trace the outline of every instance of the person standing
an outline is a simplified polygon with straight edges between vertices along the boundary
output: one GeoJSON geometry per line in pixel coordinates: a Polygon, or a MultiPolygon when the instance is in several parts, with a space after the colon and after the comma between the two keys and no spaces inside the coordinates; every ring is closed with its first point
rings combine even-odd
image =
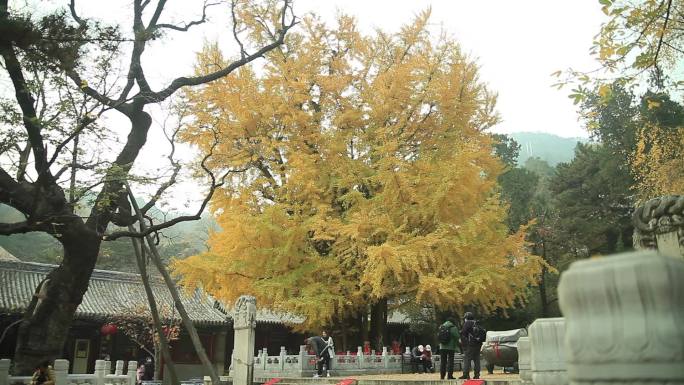
{"type": "Polygon", "coordinates": [[[145,361],[143,374],[142,381],[150,381],[154,380],[155,368],[152,358],[148,356],[145,361]]]}
{"type": "Polygon", "coordinates": [[[459,334],[458,330],[452,319],[449,319],[439,327],[438,336],[440,352],[440,358],[441,362],[440,369],[440,379],[444,379],[446,375],[446,379],[454,379],[453,375],[454,361],[454,356],[457,349],[459,334]]]}
{"type": "Polygon", "coordinates": [[[325,352],[327,353],[327,359],[324,359],[326,370],[326,376],[330,378],[330,366],[332,358],[335,356],[334,342],[331,336],[330,337],[324,329],[322,332],[322,337],[326,344],[325,352]]]}
{"type": "Polygon", "coordinates": [[[465,353],[463,369],[463,375],[458,379],[469,379],[471,361],[474,361],[474,379],[479,379],[480,375],[480,351],[484,340],[481,335],[480,331],[485,329],[480,329],[472,312],[466,312],[464,316],[464,324],[461,333],[461,341],[465,346],[465,353]]]}
{"type": "Polygon", "coordinates": [[[320,336],[315,336],[307,339],[306,342],[309,347],[313,350],[316,357],[317,368],[317,372],[313,377],[321,377],[323,374],[323,367],[329,369],[330,358],[326,341],[320,336]]]}

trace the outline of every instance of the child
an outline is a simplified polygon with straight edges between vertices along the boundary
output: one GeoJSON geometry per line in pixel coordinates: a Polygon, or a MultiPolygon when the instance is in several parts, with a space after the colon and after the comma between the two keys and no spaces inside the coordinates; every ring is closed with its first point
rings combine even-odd
{"type": "Polygon", "coordinates": [[[430,345],[426,345],[423,352],[422,351],[421,359],[423,363],[425,372],[428,373],[432,373],[434,370],[432,360],[432,356],[431,347],[430,345]]]}
{"type": "Polygon", "coordinates": [[[31,385],[55,385],[55,381],[54,376],[52,369],[49,365],[49,361],[43,361],[39,366],[34,373],[31,380],[31,385]]]}
{"type": "Polygon", "coordinates": [[[145,372],[145,366],[144,364],[140,364],[137,369],[136,374],[136,384],[139,385],[142,383],[145,372]]]}

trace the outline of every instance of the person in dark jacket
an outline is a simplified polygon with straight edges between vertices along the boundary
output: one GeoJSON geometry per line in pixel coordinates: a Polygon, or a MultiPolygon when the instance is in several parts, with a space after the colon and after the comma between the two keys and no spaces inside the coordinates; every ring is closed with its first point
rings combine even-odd
{"type": "Polygon", "coordinates": [[[461,342],[464,347],[464,354],[463,375],[458,379],[469,379],[471,362],[472,360],[474,363],[474,379],[479,379],[480,375],[480,351],[483,343],[477,341],[473,334],[473,329],[477,322],[472,312],[466,312],[464,316],[464,324],[461,333],[461,342]]]}
{"type": "Polygon", "coordinates": [[[326,340],[320,336],[315,336],[307,339],[306,344],[312,348],[316,356],[317,360],[317,374],[314,375],[314,377],[321,377],[323,374],[323,368],[325,365],[326,373],[329,377],[330,362],[329,347],[326,340]]]}
{"type": "Polygon", "coordinates": [[[425,373],[425,365],[423,359],[423,355],[424,349],[423,345],[418,345],[412,349],[411,353],[411,357],[414,369],[414,372],[421,373],[425,373]]]}
{"type": "Polygon", "coordinates": [[[144,366],[144,373],[142,379],[144,381],[150,381],[154,380],[154,376],[155,368],[152,358],[148,356],[145,361],[144,366]]]}
{"type": "Polygon", "coordinates": [[[447,379],[453,379],[454,357],[458,344],[459,333],[453,320],[450,319],[440,326],[440,328],[447,328],[450,332],[450,339],[445,343],[440,342],[440,358],[441,362],[440,369],[440,379],[444,379],[446,374],[447,379]]]}

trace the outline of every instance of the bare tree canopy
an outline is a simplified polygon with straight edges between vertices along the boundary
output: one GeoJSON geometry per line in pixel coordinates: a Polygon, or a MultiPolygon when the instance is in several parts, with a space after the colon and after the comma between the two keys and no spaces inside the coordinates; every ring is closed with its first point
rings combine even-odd
{"type": "MultiPolygon", "coordinates": [[[[133,0],[130,8],[131,30],[110,22],[88,18],[79,13],[79,4],[74,0],[49,13],[14,9],[6,0],[0,0],[0,52],[3,77],[12,85],[14,96],[0,100],[0,202],[19,211],[25,219],[12,223],[0,223],[0,236],[37,231],[49,234],[63,245],[63,262],[40,284],[20,326],[15,359],[17,373],[28,373],[42,360],[55,358],[60,354],[74,313],[86,290],[102,241],[128,236],[141,238],[181,221],[198,219],[214,191],[233,170],[214,176],[204,164],[211,154],[205,157],[199,167],[207,173],[207,195],[195,214],[176,218],[170,221],[141,227],[143,231],[108,232],[111,225],[127,227],[137,222],[139,217],[133,213],[125,184],[132,177],[131,170],[144,148],[152,125],[151,106],[169,100],[180,88],[204,84],[221,78],[283,44],[286,34],[296,23],[290,0],[234,1],[226,10],[233,18],[228,35],[237,40],[240,50],[235,60],[211,73],[178,77],[157,89],[150,84],[142,59],[150,41],[166,38],[167,33],[184,32],[208,21],[212,11],[221,4],[204,1],[199,19],[178,23],[165,20],[166,0],[133,0]],[[118,143],[112,127],[102,118],[104,114],[118,115],[130,124],[127,136],[118,143]],[[79,203],[88,198],[89,211],[84,214],[79,203]],[[116,60],[123,60],[126,66],[120,73],[116,60]]],[[[179,165],[174,160],[172,150],[170,172],[158,183],[155,194],[139,208],[145,216],[178,176],[179,165]]],[[[166,133],[172,145],[176,134],[166,133]]]]}

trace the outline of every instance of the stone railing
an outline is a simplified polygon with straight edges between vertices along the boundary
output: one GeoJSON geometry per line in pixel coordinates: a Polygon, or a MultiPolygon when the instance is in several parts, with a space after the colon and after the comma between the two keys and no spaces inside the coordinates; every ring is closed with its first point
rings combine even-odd
{"type": "MultiPolygon", "coordinates": [[[[330,371],[336,376],[340,376],[364,374],[386,374],[408,372],[412,372],[412,365],[410,361],[410,351],[407,347],[404,354],[390,354],[385,347],[380,355],[372,351],[370,355],[364,354],[361,347],[357,347],[357,351],[355,355],[348,351],[346,354],[339,354],[331,359],[330,371]]],[[[305,377],[312,376],[316,371],[316,356],[306,353],[306,346],[302,345],[298,354],[289,356],[283,346],[278,355],[268,355],[266,349],[258,352],[254,359],[254,378],[284,377],[305,377]]],[[[432,357],[434,369],[438,372],[440,365],[440,356],[434,353],[432,357]]],[[[456,354],[455,368],[460,369],[462,362],[462,355],[456,354]]],[[[230,376],[232,376],[235,362],[231,362],[230,376]]]]}
{"type": "MultiPolygon", "coordinates": [[[[94,373],[90,374],[68,374],[69,361],[61,359],[55,360],[53,368],[55,380],[55,385],[135,385],[136,381],[136,374],[137,364],[134,360],[128,362],[125,374],[124,369],[125,362],[120,360],[116,361],[114,373],[111,373],[111,365],[110,361],[96,360],[94,373]]],[[[10,376],[9,371],[11,361],[8,359],[0,359],[0,385],[6,385],[23,384],[30,385],[32,376],[10,376]]]]}

